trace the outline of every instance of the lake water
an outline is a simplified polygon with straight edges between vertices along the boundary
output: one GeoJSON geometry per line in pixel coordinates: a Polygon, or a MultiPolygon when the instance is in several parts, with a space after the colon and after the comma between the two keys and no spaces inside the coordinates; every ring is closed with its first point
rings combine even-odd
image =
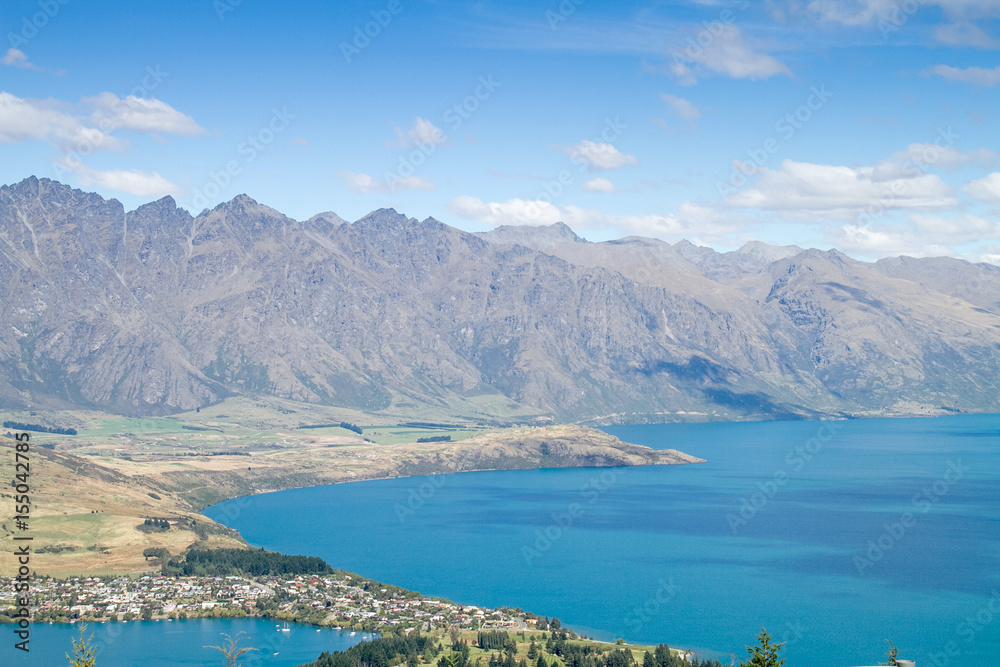
{"type": "Polygon", "coordinates": [[[559,617],[565,624],[598,638],[669,643],[728,660],[731,651],[740,659],[762,625],[786,645],[788,665],[817,667],[878,664],[892,639],[904,656],[924,665],[997,666],[1000,655],[1000,415],[920,419],[652,425],[608,428],[625,440],[658,448],[675,448],[708,459],[709,463],[684,466],[491,472],[377,481],[293,490],[231,501],[209,508],[205,513],[235,528],[252,544],[291,554],[319,555],[338,568],[468,604],[514,606],[559,617]]]}
{"type": "MultiPolygon", "coordinates": [[[[317,632],[315,627],[289,623],[289,632],[281,632],[272,621],[253,619],[197,619],[180,621],[154,621],[119,623],[92,623],[87,626],[85,635],[93,635],[93,644],[98,647],[97,662],[98,667],[136,667],[217,666],[223,663],[223,654],[203,646],[221,645],[225,642],[224,633],[234,637],[242,630],[247,638],[238,645],[257,647],[259,651],[244,654],[240,664],[244,667],[290,667],[314,660],[324,651],[343,650],[370,636],[326,629],[317,632]]],[[[63,624],[41,624],[31,628],[30,653],[26,654],[13,648],[12,625],[0,625],[0,664],[51,667],[68,664],[66,654],[71,652],[71,640],[79,638],[79,626],[63,624]]]]}

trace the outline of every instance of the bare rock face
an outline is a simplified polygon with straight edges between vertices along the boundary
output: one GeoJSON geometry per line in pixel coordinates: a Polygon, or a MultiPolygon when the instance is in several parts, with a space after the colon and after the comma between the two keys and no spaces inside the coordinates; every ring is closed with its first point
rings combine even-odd
{"type": "Polygon", "coordinates": [[[168,197],[126,213],[120,203],[40,178],[0,188],[0,405],[11,407],[98,407],[128,414],[162,414],[205,406],[233,394],[264,395],[378,411],[395,402],[444,406],[458,397],[491,396],[564,420],[659,421],[700,415],[734,418],[782,418],[827,415],[1000,410],[1000,312],[995,289],[1000,269],[953,260],[884,260],[872,266],[836,253],[753,243],[731,254],[639,237],[604,243],[586,243],[565,226],[499,229],[480,236],[380,209],[351,224],[328,212],[299,223],[243,195],[193,217],[168,197]]]}

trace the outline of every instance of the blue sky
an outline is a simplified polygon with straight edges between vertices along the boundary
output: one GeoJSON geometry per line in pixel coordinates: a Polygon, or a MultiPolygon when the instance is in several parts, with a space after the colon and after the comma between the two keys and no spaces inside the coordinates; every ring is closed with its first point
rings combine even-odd
{"type": "Polygon", "coordinates": [[[638,234],[732,249],[750,239],[842,250],[855,257],[950,255],[1000,264],[1000,103],[1000,0],[810,0],[630,2],[451,2],[447,0],[377,0],[370,2],[159,1],[4,0],[0,13],[0,183],[13,183],[35,174],[121,200],[128,209],[168,194],[194,213],[244,193],[299,220],[330,210],[351,221],[380,206],[478,231],[500,224],[545,224],[562,220],[591,241],[638,234]]]}

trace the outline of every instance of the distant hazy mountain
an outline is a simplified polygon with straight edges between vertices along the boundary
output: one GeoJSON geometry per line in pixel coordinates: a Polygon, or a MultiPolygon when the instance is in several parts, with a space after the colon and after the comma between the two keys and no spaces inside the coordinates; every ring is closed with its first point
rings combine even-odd
{"type": "Polygon", "coordinates": [[[710,248],[694,245],[687,241],[682,241],[674,246],[677,252],[699,267],[708,278],[725,282],[742,277],[747,274],[755,274],[771,263],[800,254],[804,250],[797,246],[773,246],[757,241],[750,241],[734,252],[719,253],[710,248]]]}
{"type": "Polygon", "coordinates": [[[729,418],[1000,410],[1000,269],[953,260],[900,258],[867,265],[837,253],[751,243],[732,253],[642,238],[586,243],[565,226],[504,227],[476,236],[429,219],[420,222],[383,208],[351,224],[328,212],[299,223],[243,195],[193,218],[168,197],[126,213],[120,203],[40,178],[0,188],[0,404],[10,407],[98,407],[131,414],[166,413],[203,406],[237,393],[378,410],[394,404],[452,405],[457,399],[492,395],[497,405],[522,406],[560,419],[667,420],[700,413],[729,418]]]}

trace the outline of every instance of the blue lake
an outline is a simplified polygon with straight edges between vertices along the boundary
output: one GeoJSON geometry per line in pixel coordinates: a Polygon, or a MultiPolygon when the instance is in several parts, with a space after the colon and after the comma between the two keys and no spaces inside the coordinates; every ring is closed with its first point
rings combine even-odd
{"type": "Polygon", "coordinates": [[[919,419],[650,425],[607,428],[621,439],[658,448],[674,448],[708,459],[709,463],[683,466],[490,472],[378,481],[293,490],[228,501],[205,512],[239,531],[252,544],[288,553],[319,555],[338,568],[469,604],[515,606],[556,617],[577,630],[606,639],[668,643],[726,660],[732,651],[739,660],[762,626],[787,644],[788,665],[833,666],[878,664],[892,639],[904,656],[924,665],[996,666],[1000,659],[1000,551],[1000,415],[980,415],[919,419]]]}
{"type": "MultiPolygon", "coordinates": [[[[234,637],[242,631],[246,638],[238,645],[257,647],[258,651],[245,654],[241,660],[242,667],[290,667],[314,660],[324,651],[343,650],[370,636],[326,629],[317,632],[315,627],[290,623],[288,632],[280,631],[272,621],[253,619],[199,619],[180,621],[154,621],[119,623],[92,623],[87,625],[85,635],[92,636],[93,645],[98,648],[97,665],[101,667],[137,667],[216,666],[224,663],[222,653],[205,647],[225,644],[224,632],[234,637]]],[[[80,637],[79,625],[44,624],[31,627],[30,654],[13,648],[14,638],[11,625],[0,625],[0,664],[51,667],[68,664],[66,654],[71,652],[71,641],[80,637]]]]}

